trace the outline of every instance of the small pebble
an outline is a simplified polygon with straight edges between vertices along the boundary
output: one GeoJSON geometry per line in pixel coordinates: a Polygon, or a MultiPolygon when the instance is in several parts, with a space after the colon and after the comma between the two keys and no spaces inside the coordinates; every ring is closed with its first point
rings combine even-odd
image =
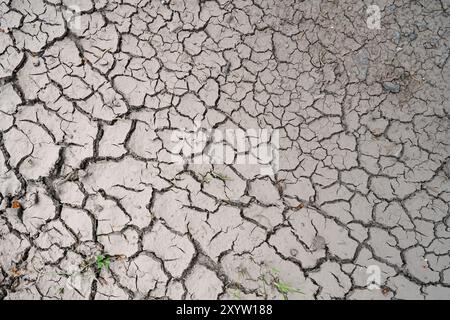
{"type": "Polygon", "coordinates": [[[390,82],[384,82],[383,84],[383,88],[387,91],[393,93],[399,93],[400,91],[400,85],[396,83],[390,82]]]}
{"type": "Polygon", "coordinates": [[[408,37],[411,42],[417,39],[417,35],[414,31],[412,32],[408,35],[408,37]]]}
{"type": "Polygon", "coordinates": [[[313,251],[318,251],[316,250],[324,249],[326,245],[326,239],[321,236],[317,236],[313,238],[312,244],[311,246],[313,251]]]}
{"type": "Polygon", "coordinates": [[[19,201],[15,200],[13,200],[11,208],[12,207],[14,209],[20,209],[21,207],[21,205],[19,201]]]}
{"type": "Polygon", "coordinates": [[[400,41],[401,37],[401,33],[398,31],[394,31],[393,39],[396,44],[398,44],[400,41]]]}

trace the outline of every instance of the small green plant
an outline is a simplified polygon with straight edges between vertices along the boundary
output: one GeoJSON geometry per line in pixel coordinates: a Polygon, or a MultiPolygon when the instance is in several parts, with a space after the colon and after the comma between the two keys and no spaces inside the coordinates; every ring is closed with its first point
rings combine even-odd
{"type": "Polygon", "coordinates": [[[241,300],[242,298],[241,299],[241,294],[239,290],[233,290],[231,293],[233,297],[233,299],[237,300],[241,300]]]}
{"type": "Polygon", "coordinates": [[[267,287],[270,287],[276,290],[282,294],[284,300],[288,300],[288,295],[291,293],[303,293],[298,289],[293,287],[289,284],[280,280],[280,270],[274,267],[270,268],[267,266],[263,266],[260,272],[260,276],[258,278],[262,284],[262,290],[264,295],[267,299],[267,287]]]}
{"type": "Polygon", "coordinates": [[[291,293],[302,293],[300,290],[292,287],[290,285],[279,280],[276,280],[272,283],[275,289],[276,288],[283,296],[284,300],[288,300],[288,294],[291,293]]]}
{"type": "Polygon", "coordinates": [[[206,174],[206,175],[202,177],[202,182],[208,184],[212,181],[211,176],[210,178],[209,174],[206,174]]]}
{"type": "Polygon", "coordinates": [[[223,181],[227,181],[232,180],[231,178],[224,174],[217,172],[212,172],[210,173],[213,178],[217,178],[223,181]]]}
{"type": "Polygon", "coordinates": [[[280,270],[274,267],[272,267],[272,272],[275,274],[279,274],[280,272],[280,270]]]}
{"type": "Polygon", "coordinates": [[[213,172],[209,172],[202,176],[202,182],[208,184],[214,179],[218,179],[224,181],[224,182],[233,180],[230,177],[224,174],[218,172],[212,171],[213,172]]]}
{"type": "Polygon", "coordinates": [[[100,271],[104,269],[109,269],[110,261],[109,257],[107,257],[103,255],[98,255],[96,258],[96,265],[98,270],[100,271]]]}

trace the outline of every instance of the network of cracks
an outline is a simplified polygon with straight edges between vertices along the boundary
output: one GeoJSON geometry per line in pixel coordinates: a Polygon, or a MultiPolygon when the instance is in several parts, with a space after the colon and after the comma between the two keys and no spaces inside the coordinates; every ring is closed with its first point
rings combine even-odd
{"type": "MultiPolygon", "coordinates": [[[[450,62],[450,1],[258,0],[0,0],[0,299],[450,299],[450,162],[450,62]],[[238,161],[238,150],[225,133],[220,141],[208,141],[203,153],[216,145],[227,151],[232,161],[222,162],[176,158],[174,133],[192,128],[224,132],[277,130],[277,155],[267,163],[274,171],[261,171],[261,164],[238,161]],[[379,8],[379,29],[368,24],[368,5],[379,8]]],[[[252,137],[244,136],[244,146],[252,145],[252,137]]]]}

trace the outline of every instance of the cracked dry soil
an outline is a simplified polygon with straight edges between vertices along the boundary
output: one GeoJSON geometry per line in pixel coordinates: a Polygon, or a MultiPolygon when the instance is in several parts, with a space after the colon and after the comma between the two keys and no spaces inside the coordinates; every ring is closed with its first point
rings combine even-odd
{"type": "Polygon", "coordinates": [[[0,299],[450,299],[449,130],[450,90],[450,0],[376,0],[372,1],[216,0],[0,0],[0,299]],[[178,129],[194,127],[196,123],[216,129],[278,129],[280,133],[279,168],[275,175],[261,175],[256,165],[175,163],[171,154],[171,134],[178,129]],[[367,6],[375,4],[381,9],[381,29],[367,28],[367,6]],[[378,274],[367,270],[379,270],[380,289],[369,290],[366,284],[378,274]]]}

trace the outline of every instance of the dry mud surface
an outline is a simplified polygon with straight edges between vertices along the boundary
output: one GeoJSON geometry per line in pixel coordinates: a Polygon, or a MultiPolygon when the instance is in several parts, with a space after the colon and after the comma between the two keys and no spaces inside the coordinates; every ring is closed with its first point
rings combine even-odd
{"type": "MultiPolygon", "coordinates": [[[[450,1],[366,1],[170,0],[0,0],[0,299],[450,299],[449,141],[450,79],[450,1]],[[279,149],[274,175],[260,170],[260,164],[175,161],[172,134],[182,127],[219,130],[278,129],[279,149]],[[367,7],[374,4],[381,9],[380,29],[369,27],[367,7]],[[366,286],[378,280],[379,289],[366,286]]],[[[233,155],[233,144],[224,138],[223,146],[233,155]]]]}

